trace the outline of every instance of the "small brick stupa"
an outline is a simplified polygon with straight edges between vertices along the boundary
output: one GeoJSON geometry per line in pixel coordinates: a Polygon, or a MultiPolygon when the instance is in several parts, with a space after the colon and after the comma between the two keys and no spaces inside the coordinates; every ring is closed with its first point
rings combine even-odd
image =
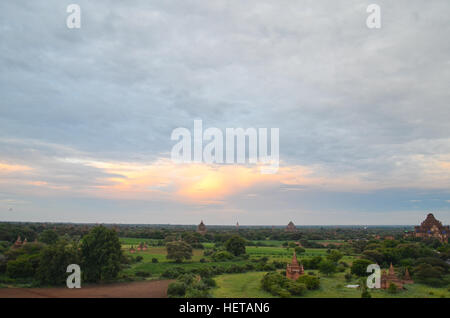
{"type": "Polygon", "coordinates": [[[286,273],[286,277],[289,279],[293,280],[297,280],[300,276],[304,274],[304,269],[302,264],[299,264],[299,263],[296,256],[295,249],[294,251],[292,260],[290,264],[287,264],[286,273]]]}

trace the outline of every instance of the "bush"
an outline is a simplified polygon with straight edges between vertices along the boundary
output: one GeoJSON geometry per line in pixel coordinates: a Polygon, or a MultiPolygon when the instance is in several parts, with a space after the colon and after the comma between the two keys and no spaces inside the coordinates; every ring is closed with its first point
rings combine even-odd
{"type": "Polygon", "coordinates": [[[108,281],[116,278],[121,268],[122,252],[120,242],[116,232],[103,226],[96,226],[89,233],[83,237],[81,246],[82,260],[81,266],[84,280],[89,282],[108,281]]]}
{"type": "Polygon", "coordinates": [[[137,257],[136,255],[135,261],[137,262],[141,262],[143,259],[143,257],[139,255],[137,257]]]}
{"type": "Polygon", "coordinates": [[[301,295],[305,292],[307,288],[305,284],[299,282],[295,282],[290,280],[276,272],[270,272],[265,275],[261,281],[261,285],[262,289],[267,291],[271,293],[272,295],[279,296],[284,298],[289,297],[292,295],[301,295]]]}
{"type": "Polygon", "coordinates": [[[158,263],[158,259],[156,258],[152,258],[152,263],[158,263]]]}
{"type": "Polygon", "coordinates": [[[291,297],[291,295],[289,291],[282,289],[281,288],[278,292],[278,295],[282,298],[287,298],[291,297]]]}
{"type": "Polygon", "coordinates": [[[314,290],[319,289],[320,285],[320,278],[315,276],[307,275],[301,275],[297,280],[297,282],[305,285],[308,290],[314,290]]]}
{"type": "Polygon", "coordinates": [[[349,282],[352,280],[353,276],[351,273],[346,273],[344,276],[346,281],[349,282]]]}
{"type": "Polygon", "coordinates": [[[184,283],[180,282],[175,282],[170,284],[169,284],[167,292],[169,298],[170,297],[181,297],[185,296],[186,290],[186,286],[184,283]]]}
{"type": "Polygon", "coordinates": [[[165,270],[161,275],[161,277],[166,278],[172,279],[176,278],[185,273],[185,270],[181,267],[176,267],[174,268],[170,268],[165,270]]]}
{"type": "Polygon", "coordinates": [[[205,285],[209,287],[216,287],[217,285],[216,281],[214,279],[207,277],[209,278],[203,278],[202,280],[205,285]]]}
{"type": "Polygon", "coordinates": [[[397,285],[393,284],[395,283],[390,283],[389,287],[388,288],[388,292],[392,294],[394,294],[398,292],[398,288],[397,285]]]}
{"type": "Polygon", "coordinates": [[[25,255],[20,255],[16,260],[12,260],[8,261],[6,271],[7,275],[12,278],[25,278],[34,276],[35,272],[33,268],[32,264],[29,259],[29,256],[25,255]]]}
{"type": "Polygon", "coordinates": [[[246,240],[241,237],[237,235],[232,236],[229,240],[227,240],[224,246],[227,251],[235,256],[239,256],[240,255],[245,254],[246,250],[245,248],[246,240]]]}
{"type": "Polygon", "coordinates": [[[371,261],[366,259],[358,259],[354,261],[351,267],[351,273],[356,275],[359,276],[367,276],[367,267],[374,262],[371,261]]]}
{"type": "Polygon", "coordinates": [[[319,264],[319,271],[327,276],[335,272],[336,272],[336,266],[334,262],[328,259],[324,259],[326,260],[322,260],[319,264]]]}
{"type": "Polygon", "coordinates": [[[152,276],[150,275],[152,274],[147,272],[141,271],[137,271],[135,275],[140,277],[144,277],[144,278],[152,276]]]}
{"type": "Polygon", "coordinates": [[[213,260],[217,262],[220,261],[224,261],[231,260],[235,257],[232,254],[227,251],[218,251],[212,255],[213,260]]]}
{"type": "Polygon", "coordinates": [[[207,289],[189,288],[186,292],[185,298],[206,298],[210,296],[208,291],[207,289]]]}
{"type": "Polygon", "coordinates": [[[171,259],[175,260],[176,263],[181,263],[184,259],[188,259],[187,260],[192,258],[192,247],[188,244],[186,242],[180,241],[174,241],[166,244],[167,252],[167,259],[171,259]]]}
{"type": "Polygon", "coordinates": [[[288,290],[290,294],[298,296],[300,296],[304,294],[307,288],[305,284],[297,282],[292,281],[289,281],[288,285],[287,283],[287,290],[288,290]]]}
{"type": "Polygon", "coordinates": [[[63,240],[59,240],[56,244],[50,245],[43,249],[40,255],[40,262],[36,275],[41,284],[56,285],[61,285],[65,283],[68,275],[66,272],[67,266],[71,264],[80,264],[80,254],[77,246],[70,244],[63,240]]]}

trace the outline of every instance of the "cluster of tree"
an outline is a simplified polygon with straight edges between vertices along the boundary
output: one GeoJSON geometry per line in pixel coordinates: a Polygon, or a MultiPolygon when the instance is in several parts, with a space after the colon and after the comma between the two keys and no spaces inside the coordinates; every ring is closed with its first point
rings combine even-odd
{"type": "Polygon", "coordinates": [[[67,266],[71,264],[78,264],[81,268],[83,281],[90,282],[108,281],[116,278],[121,268],[121,264],[127,261],[122,253],[118,237],[115,231],[102,226],[95,227],[79,241],[69,239],[65,236],[61,237],[53,230],[44,230],[39,237],[40,241],[28,243],[19,248],[6,250],[0,266],[0,271],[5,271],[8,278],[31,281],[38,285],[57,285],[64,284],[67,278],[67,266]]]}
{"type": "Polygon", "coordinates": [[[319,270],[323,274],[328,276],[334,273],[339,272],[344,272],[348,266],[348,264],[344,262],[340,262],[343,255],[340,251],[336,250],[329,250],[327,256],[325,257],[320,256],[316,256],[311,258],[305,258],[301,261],[305,269],[315,269],[319,270]]]}
{"type": "Polygon", "coordinates": [[[214,279],[208,276],[195,275],[191,273],[179,275],[176,282],[170,284],[167,291],[168,297],[175,298],[179,298],[183,297],[188,298],[204,298],[211,297],[210,293],[210,289],[216,286],[216,283],[214,279]]]}
{"type": "Polygon", "coordinates": [[[360,249],[364,258],[354,261],[351,269],[351,273],[359,276],[367,276],[366,268],[370,264],[377,263],[383,268],[387,268],[392,263],[399,271],[398,275],[402,276],[407,268],[415,281],[434,286],[444,286],[450,284],[448,276],[450,272],[450,265],[447,263],[450,258],[450,249],[448,244],[443,244],[435,240],[420,241],[402,240],[386,240],[384,241],[370,241],[365,244],[358,244],[358,248],[360,249]]]}
{"type": "MultiPolygon", "coordinates": [[[[404,230],[410,228],[394,227],[371,227],[367,228],[359,227],[301,227],[295,232],[286,232],[284,227],[242,227],[238,230],[232,226],[208,226],[208,233],[201,235],[195,231],[196,226],[154,225],[105,224],[106,228],[115,230],[120,237],[144,238],[167,242],[180,239],[188,243],[192,246],[203,242],[224,243],[236,234],[248,241],[263,241],[267,240],[290,241],[300,241],[304,247],[324,247],[313,240],[352,240],[367,241],[377,235],[401,237],[404,230]]],[[[25,237],[30,241],[34,240],[45,230],[51,228],[60,236],[66,234],[72,238],[80,238],[87,234],[96,225],[92,224],[39,223],[11,223],[5,222],[0,224],[0,241],[14,242],[18,235],[25,237]]],[[[165,244],[161,242],[157,244],[165,244]]],[[[257,244],[264,244],[259,242],[257,244]]]]}
{"type": "MultiPolygon", "coordinates": [[[[233,235],[224,243],[212,250],[206,250],[204,254],[205,256],[209,256],[215,261],[223,261],[232,260],[245,254],[246,250],[246,241],[241,237],[237,235],[233,235]]],[[[192,258],[193,252],[193,246],[187,242],[183,240],[179,240],[177,241],[170,241],[166,243],[167,254],[167,258],[173,260],[178,263],[180,263],[184,260],[188,260],[192,258]]],[[[191,238],[194,236],[186,236],[191,238]]]]}
{"type": "Polygon", "coordinates": [[[281,274],[277,272],[270,272],[265,274],[261,281],[261,288],[266,291],[273,295],[285,298],[293,296],[301,296],[306,292],[307,288],[306,284],[302,283],[298,281],[294,281],[287,278],[281,274]]]}
{"type": "Polygon", "coordinates": [[[242,263],[236,263],[230,262],[227,264],[217,265],[213,263],[209,264],[205,264],[199,267],[188,269],[180,266],[167,268],[160,276],[164,278],[175,279],[184,274],[189,273],[200,275],[203,277],[209,277],[229,273],[244,273],[250,271],[272,271],[285,268],[286,264],[287,263],[275,261],[270,262],[265,258],[261,258],[259,259],[253,259],[249,261],[242,263]]]}

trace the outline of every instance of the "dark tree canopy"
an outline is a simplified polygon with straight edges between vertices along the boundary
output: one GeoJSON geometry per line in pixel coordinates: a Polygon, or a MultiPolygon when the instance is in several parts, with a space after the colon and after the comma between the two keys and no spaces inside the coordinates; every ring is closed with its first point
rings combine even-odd
{"type": "Polygon", "coordinates": [[[65,282],[68,274],[66,272],[68,264],[80,264],[80,254],[77,245],[69,244],[66,240],[61,240],[56,243],[45,247],[41,252],[40,263],[37,272],[37,277],[41,284],[48,285],[59,285],[65,282]]]}
{"type": "Polygon", "coordinates": [[[91,282],[106,281],[114,279],[119,274],[122,256],[121,245],[118,237],[115,231],[102,226],[99,226],[92,229],[89,234],[88,234],[83,237],[81,246],[82,258],[81,270],[85,281],[91,282]]]}
{"type": "Polygon", "coordinates": [[[371,261],[366,259],[358,259],[354,261],[351,268],[351,273],[360,276],[366,276],[368,275],[367,271],[367,267],[374,262],[371,261]]]}
{"type": "Polygon", "coordinates": [[[58,234],[53,230],[49,229],[42,232],[39,237],[39,241],[48,244],[52,244],[56,243],[58,239],[58,234]]]}
{"type": "Polygon", "coordinates": [[[166,244],[167,252],[167,257],[168,259],[172,259],[179,263],[183,261],[183,259],[191,259],[192,255],[192,247],[188,244],[186,242],[180,241],[174,241],[166,244]]]}
{"type": "Polygon", "coordinates": [[[245,248],[246,240],[241,237],[236,235],[227,240],[225,244],[225,249],[229,252],[236,256],[240,255],[245,254],[246,250],[245,248]]]}

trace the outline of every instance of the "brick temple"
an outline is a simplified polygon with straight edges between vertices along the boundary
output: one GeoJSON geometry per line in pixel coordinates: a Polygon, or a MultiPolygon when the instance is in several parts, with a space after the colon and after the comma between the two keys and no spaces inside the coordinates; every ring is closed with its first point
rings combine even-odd
{"type": "Polygon", "coordinates": [[[291,221],[290,221],[285,229],[286,232],[296,232],[297,230],[297,229],[293,222],[291,221]]]}
{"type": "Polygon", "coordinates": [[[299,263],[296,256],[295,249],[294,251],[292,260],[290,264],[287,264],[286,271],[286,277],[289,279],[293,280],[297,280],[300,276],[304,274],[304,269],[302,264],[299,264],[299,263]]]}
{"type": "Polygon", "coordinates": [[[207,229],[204,223],[203,224],[203,219],[197,227],[197,232],[203,235],[206,234],[207,230],[207,229]]]}
{"type": "Polygon", "coordinates": [[[380,287],[383,289],[388,289],[392,283],[396,285],[397,289],[403,289],[405,284],[410,284],[414,283],[410,276],[408,269],[406,267],[405,274],[403,278],[404,279],[399,278],[395,273],[394,267],[393,267],[392,263],[391,263],[388,271],[382,271],[381,278],[381,282],[380,287]]]}
{"type": "Polygon", "coordinates": [[[409,236],[421,238],[435,238],[444,243],[448,243],[448,241],[450,230],[450,226],[444,226],[441,222],[436,219],[432,213],[429,213],[426,218],[419,226],[415,226],[414,231],[406,233],[406,236],[409,236]]]}

